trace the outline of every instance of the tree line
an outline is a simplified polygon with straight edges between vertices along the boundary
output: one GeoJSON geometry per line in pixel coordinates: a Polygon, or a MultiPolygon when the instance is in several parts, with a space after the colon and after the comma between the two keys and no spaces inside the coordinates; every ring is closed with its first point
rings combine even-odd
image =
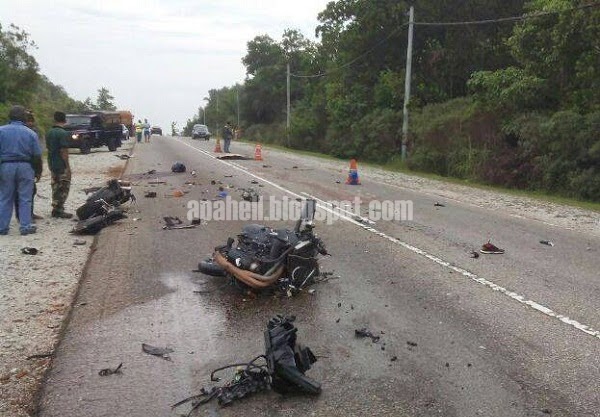
{"type": "Polygon", "coordinates": [[[114,99],[107,88],[103,87],[97,90],[97,99],[88,98],[83,101],[75,100],[68,95],[64,88],[51,82],[47,77],[40,73],[38,63],[31,54],[31,50],[36,48],[36,44],[25,31],[12,24],[5,28],[0,24],[0,123],[5,124],[8,118],[8,112],[11,106],[17,104],[23,105],[33,112],[37,126],[42,134],[50,128],[54,111],[59,110],[69,113],[78,113],[95,110],[115,110],[114,99]]]}
{"type": "Polygon", "coordinates": [[[242,59],[247,75],[243,83],[211,90],[183,132],[206,119],[209,126],[220,126],[227,120],[240,122],[245,138],[322,152],[341,158],[355,158],[386,164],[399,164],[407,41],[407,12],[411,3],[415,8],[415,19],[408,167],[417,170],[514,188],[538,190],[600,202],[600,10],[599,4],[591,0],[481,0],[459,1],[338,0],[330,2],[318,16],[317,41],[308,40],[299,30],[286,29],[278,41],[267,35],[258,35],[247,43],[247,53],[242,59]],[[286,130],[286,65],[291,67],[291,128],[286,130]],[[452,26],[447,22],[464,22],[452,26]]]}

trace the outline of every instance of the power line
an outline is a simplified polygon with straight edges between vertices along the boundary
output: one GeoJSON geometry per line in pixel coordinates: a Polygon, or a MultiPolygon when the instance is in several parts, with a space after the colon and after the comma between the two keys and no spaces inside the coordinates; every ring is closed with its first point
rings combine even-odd
{"type": "Polygon", "coordinates": [[[408,25],[405,23],[399,27],[391,32],[388,36],[384,38],[377,43],[371,48],[360,55],[349,61],[340,66],[330,70],[329,71],[311,75],[307,75],[297,74],[291,73],[290,76],[297,78],[316,78],[326,76],[334,72],[347,67],[353,64],[359,60],[366,56],[372,52],[381,45],[389,40],[393,36],[401,29],[408,25]]]}
{"type": "Polygon", "coordinates": [[[570,9],[553,11],[541,12],[531,14],[501,18],[473,21],[442,22],[419,22],[415,21],[413,25],[420,26],[455,26],[478,25],[497,23],[521,21],[545,16],[554,15],[576,11],[585,9],[598,7],[600,6],[600,2],[598,2],[576,7],[570,9]]]}
{"type": "MultiPolygon", "coordinates": [[[[589,4],[580,6],[564,10],[541,12],[531,14],[493,19],[489,19],[474,21],[437,22],[414,22],[414,26],[456,26],[479,25],[498,23],[522,21],[540,17],[554,15],[576,11],[598,7],[600,7],[600,2],[596,2],[589,4]]],[[[347,62],[340,66],[325,72],[311,75],[296,74],[292,73],[289,76],[297,78],[317,78],[326,76],[341,69],[348,67],[366,56],[372,52],[382,44],[386,42],[401,29],[409,24],[405,23],[399,27],[368,50],[357,57],[347,62]]]]}

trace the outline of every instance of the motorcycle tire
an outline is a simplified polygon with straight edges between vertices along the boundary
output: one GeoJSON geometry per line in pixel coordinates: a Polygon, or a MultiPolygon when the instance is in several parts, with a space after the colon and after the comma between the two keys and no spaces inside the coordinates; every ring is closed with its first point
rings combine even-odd
{"type": "Polygon", "coordinates": [[[221,266],[217,264],[211,259],[204,260],[206,261],[201,261],[198,265],[198,271],[207,275],[214,276],[226,276],[225,270],[221,266]]]}

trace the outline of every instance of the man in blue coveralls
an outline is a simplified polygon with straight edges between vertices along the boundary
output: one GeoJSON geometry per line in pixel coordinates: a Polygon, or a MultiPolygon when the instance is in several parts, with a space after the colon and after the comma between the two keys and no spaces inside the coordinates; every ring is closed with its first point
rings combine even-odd
{"type": "Polygon", "coordinates": [[[36,227],[31,224],[32,218],[31,207],[32,203],[34,182],[40,178],[42,171],[41,151],[36,133],[25,125],[26,117],[26,109],[22,106],[13,106],[9,112],[9,124],[0,127],[0,235],[7,235],[12,215],[15,198],[19,197],[19,210],[20,232],[22,236],[36,232],[36,227]]]}

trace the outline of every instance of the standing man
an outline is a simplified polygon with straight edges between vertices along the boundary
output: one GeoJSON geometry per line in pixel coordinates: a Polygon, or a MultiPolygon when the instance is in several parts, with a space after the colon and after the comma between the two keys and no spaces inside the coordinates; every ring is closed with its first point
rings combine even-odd
{"type": "Polygon", "coordinates": [[[143,132],[143,126],[140,119],[138,119],[138,121],[135,125],[136,139],[138,143],[141,143],[143,132]]]}
{"type": "Polygon", "coordinates": [[[0,127],[0,235],[7,235],[13,211],[14,201],[17,195],[19,199],[19,219],[21,236],[37,232],[35,227],[32,223],[31,208],[33,193],[34,180],[39,180],[42,172],[42,166],[41,151],[36,134],[30,129],[25,126],[26,110],[23,106],[13,106],[9,112],[9,124],[0,127]]]}
{"type": "Polygon", "coordinates": [[[63,128],[66,123],[66,113],[57,110],[54,114],[54,125],[48,132],[46,136],[46,145],[48,152],[48,163],[51,174],[52,202],[52,217],[70,219],[73,215],[64,211],[64,205],[69,193],[71,178],[71,171],[69,163],[69,153],[68,132],[63,128]]]}
{"type": "MultiPolygon", "coordinates": [[[[29,128],[34,131],[38,139],[38,144],[40,139],[39,131],[35,123],[35,118],[33,112],[29,110],[26,110],[25,121],[25,125],[29,128]]],[[[34,206],[35,198],[37,191],[36,183],[34,181],[33,188],[33,192],[31,208],[32,210],[32,221],[34,224],[36,220],[40,220],[44,218],[34,213],[34,206]]],[[[19,200],[18,195],[15,199],[15,212],[17,220],[19,220],[19,200]]]]}
{"type": "Polygon", "coordinates": [[[145,143],[149,143],[150,141],[151,131],[151,127],[147,119],[144,119],[143,130],[144,135],[144,139],[145,143]]]}
{"type": "Polygon", "coordinates": [[[223,130],[222,134],[224,141],[224,152],[226,153],[230,153],[230,147],[231,141],[233,137],[233,131],[230,122],[228,121],[224,127],[223,130]]]}

